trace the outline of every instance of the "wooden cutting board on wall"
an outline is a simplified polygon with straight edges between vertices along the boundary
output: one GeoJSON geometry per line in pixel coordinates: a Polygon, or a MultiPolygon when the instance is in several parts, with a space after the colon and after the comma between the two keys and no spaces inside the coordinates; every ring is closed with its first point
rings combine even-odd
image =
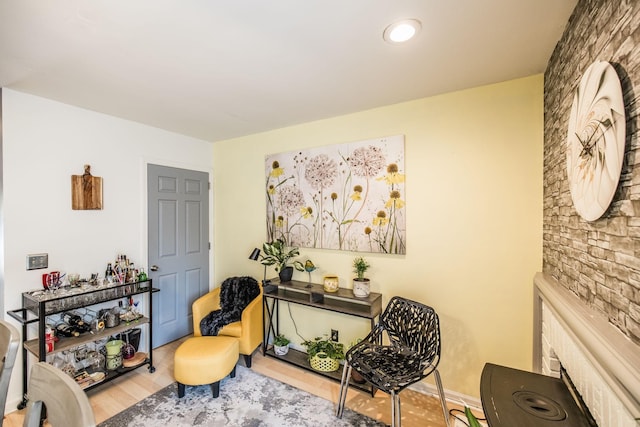
{"type": "Polygon", "coordinates": [[[72,210],[100,210],[103,208],[102,203],[103,199],[102,192],[102,177],[96,177],[91,175],[90,169],[90,165],[84,165],[84,175],[72,175],[71,179],[72,191],[72,210]]]}

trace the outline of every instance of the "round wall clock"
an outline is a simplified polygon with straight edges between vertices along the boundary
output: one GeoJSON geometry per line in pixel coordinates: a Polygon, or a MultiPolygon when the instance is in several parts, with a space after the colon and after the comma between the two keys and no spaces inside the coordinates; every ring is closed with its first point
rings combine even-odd
{"type": "Polygon", "coordinates": [[[622,88],[617,74],[611,63],[598,61],[592,64],[585,72],[575,93],[568,126],[567,147],[567,171],[571,196],[576,210],[581,217],[588,221],[594,221],[602,216],[610,204],[616,191],[621,172],[625,148],[625,115],[622,88]]]}

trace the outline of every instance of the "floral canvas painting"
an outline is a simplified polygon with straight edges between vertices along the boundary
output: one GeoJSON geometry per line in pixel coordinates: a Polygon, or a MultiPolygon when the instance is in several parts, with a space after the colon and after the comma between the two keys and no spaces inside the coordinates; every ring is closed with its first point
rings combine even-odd
{"type": "Polygon", "coordinates": [[[383,138],[269,155],[266,159],[267,242],[281,239],[289,246],[333,249],[353,251],[404,254],[406,250],[405,207],[404,135],[383,138]]]}

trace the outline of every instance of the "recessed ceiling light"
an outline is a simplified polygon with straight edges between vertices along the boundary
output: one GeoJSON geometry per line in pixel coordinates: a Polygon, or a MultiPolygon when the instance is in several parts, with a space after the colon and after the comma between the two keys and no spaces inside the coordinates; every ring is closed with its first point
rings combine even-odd
{"type": "Polygon", "coordinates": [[[394,23],[385,28],[383,35],[384,40],[391,43],[402,43],[407,41],[414,37],[421,29],[421,25],[420,21],[413,19],[406,19],[394,23]]]}

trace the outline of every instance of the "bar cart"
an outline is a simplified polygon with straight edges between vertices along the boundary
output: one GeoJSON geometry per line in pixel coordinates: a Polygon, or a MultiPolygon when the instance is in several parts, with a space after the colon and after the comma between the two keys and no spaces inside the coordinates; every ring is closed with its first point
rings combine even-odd
{"type": "Polygon", "coordinates": [[[120,366],[116,369],[106,369],[101,373],[99,381],[83,382],[82,387],[87,390],[97,387],[146,364],[150,373],[154,372],[152,352],[152,295],[159,290],[152,287],[152,279],[134,282],[94,285],[86,285],[70,288],[62,288],[54,291],[48,290],[27,291],[22,294],[22,308],[8,311],[9,315],[18,321],[22,326],[23,352],[22,366],[23,370],[23,399],[17,409],[23,409],[27,402],[28,372],[29,352],[39,361],[46,361],[48,356],[71,350],[90,343],[96,343],[138,327],[146,326],[147,344],[148,352],[144,358],[135,360],[135,365],[120,366]],[[146,315],[139,314],[136,318],[127,318],[110,327],[95,328],[78,336],[60,337],[52,349],[47,341],[49,323],[58,316],[76,310],[89,309],[102,306],[109,302],[124,299],[132,300],[137,295],[145,299],[146,315]],[[28,326],[37,323],[37,336],[30,339],[28,326]]]}

